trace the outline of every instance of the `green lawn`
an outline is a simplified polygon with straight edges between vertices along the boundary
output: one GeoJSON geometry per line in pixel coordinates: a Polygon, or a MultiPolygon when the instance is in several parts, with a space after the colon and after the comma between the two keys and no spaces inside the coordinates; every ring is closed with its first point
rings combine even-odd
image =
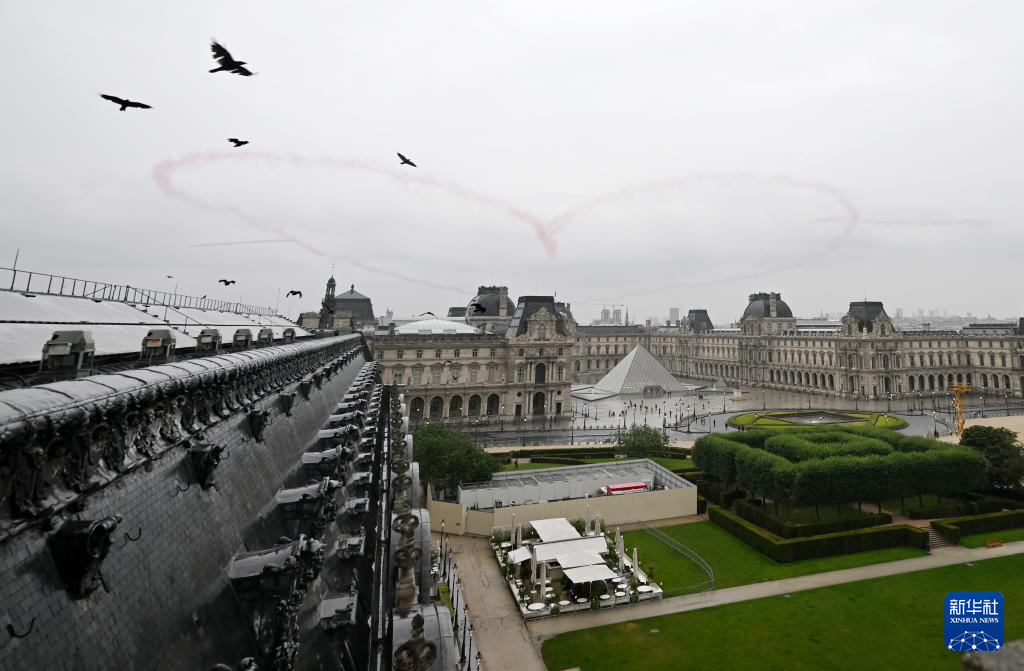
{"type": "MultiPolygon", "coordinates": [[[[711,522],[697,522],[658,529],[690,548],[709,564],[715,574],[717,588],[721,588],[757,582],[830,571],[924,555],[924,550],[906,547],[895,547],[780,564],[767,557],[711,522]]],[[[637,547],[641,568],[653,561],[655,565],[655,582],[664,583],[663,589],[670,591],[699,583],[704,580],[704,573],[688,558],[670,549],[643,530],[624,533],[624,539],[627,555],[631,556],[633,546],[637,547]]]]}
{"type": "MultiPolygon", "coordinates": [[[[642,668],[646,671],[740,669],[789,671],[833,669],[874,671],[878,669],[921,670],[959,670],[962,653],[949,651],[943,645],[943,597],[952,590],[997,590],[1006,598],[1007,613],[1018,613],[1024,600],[1024,555],[1007,557],[892,576],[772,597],[562,634],[544,643],[542,652],[547,668],[553,671],[579,667],[584,671],[613,671],[642,668]]],[[[1024,637],[1024,618],[1011,615],[1005,622],[1006,640],[1024,637]]]]}
{"type": "Polygon", "coordinates": [[[960,544],[966,547],[972,548],[985,546],[988,540],[999,540],[1005,543],[1024,540],[1024,527],[1013,528],[970,535],[961,537],[960,544]]]}
{"type": "Polygon", "coordinates": [[[679,458],[653,457],[651,460],[668,469],[672,470],[672,469],[695,468],[695,465],[692,459],[684,458],[679,458]]]}

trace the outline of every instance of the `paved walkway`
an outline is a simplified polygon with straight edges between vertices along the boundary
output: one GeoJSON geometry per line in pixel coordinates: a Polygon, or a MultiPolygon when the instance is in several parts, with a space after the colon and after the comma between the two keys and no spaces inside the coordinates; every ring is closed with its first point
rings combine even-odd
{"type": "Polygon", "coordinates": [[[566,632],[680,612],[688,611],[839,584],[1011,555],[1024,554],[1024,540],[991,549],[980,548],[970,549],[959,546],[937,548],[927,556],[753,584],[717,590],[704,594],[667,598],[630,607],[624,607],[530,622],[528,627],[536,642],[566,632]]]}
{"type": "Polygon", "coordinates": [[[483,656],[481,668],[491,671],[546,671],[543,661],[531,640],[519,610],[500,572],[487,539],[462,536],[449,536],[458,574],[463,582],[463,594],[469,609],[469,620],[474,628],[474,642],[483,656]]]}

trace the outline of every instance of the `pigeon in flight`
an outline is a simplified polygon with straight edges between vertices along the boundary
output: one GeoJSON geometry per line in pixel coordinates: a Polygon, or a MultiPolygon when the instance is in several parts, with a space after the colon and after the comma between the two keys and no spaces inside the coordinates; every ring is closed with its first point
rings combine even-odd
{"type": "Polygon", "coordinates": [[[297,290],[289,290],[291,291],[287,292],[286,297],[289,297],[293,295],[297,295],[301,300],[302,296],[302,292],[297,290]]]}
{"type": "Polygon", "coordinates": [[[442,369],[445,365],[454,365],[453,361],[451,360],[445,360],[441,365],[442,369]]]}
{"type": "Polygon", "coordinates": [[[228,138],[228,141],[236,148],[249,144],[249,140],[243,140],[236,138],[228,138]]]}
{"type": "Polygon", "coordinates": [[[473,310],[473,314],[480,314],[486,312],[486,308],[478,302],[474,302],[469,305],[473,310]]]}
{"type": "Polygon", "coordinates": [[[247,63],[243,61],[238,61],[233,58],[228,50],[215,41],[211,41],[211,48],[214,58],[220,66],[208,72],[214,73],[221,71],[225,71],[244,76],[251,76],[253,73],[243,66],[247,63]]]}
{"type": "Polygon", "coordinates": [[[399,152],[397,154],[401,161],[400,165],[408,165],[413,167],[417,167],[416,164],[399,152]]]}
{"type": "Polygon", "coordinates": [[[234,280],[221,279],[217,281],[227,286],[236,283],[236,281],[234,280]]]}
{"type": "Polygon", "coordinates": [[[116,104],[120,105],[120,111],[125,111],[128,107],[144,109],[151,109],[151,106],[140,102],[136,102],[110,95],[104,94],[100,94],[100,97],[104,99],[115,103],[116,104]]]}
{"type": "Polygon", "coordinates": [[[418,316],[429,315],[436,318],[436,315],[433,313],[428,311],[428,312],[421,313],[420,315],[416,315],[418,316]]]}

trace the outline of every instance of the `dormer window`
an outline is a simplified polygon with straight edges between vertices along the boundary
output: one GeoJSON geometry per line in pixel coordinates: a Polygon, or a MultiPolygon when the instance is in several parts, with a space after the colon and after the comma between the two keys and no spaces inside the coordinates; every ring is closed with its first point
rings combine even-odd
{"type": "Polygon", "coordinates": [[[537,336],[539,340],[547,340],[547,324],[540,324],[538,327],[537,336]]]}

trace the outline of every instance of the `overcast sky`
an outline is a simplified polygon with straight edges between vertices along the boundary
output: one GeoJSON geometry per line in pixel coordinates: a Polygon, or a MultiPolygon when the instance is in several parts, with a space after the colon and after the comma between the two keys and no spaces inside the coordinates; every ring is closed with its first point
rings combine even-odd
{"type": "Polygon", "coordinates": [[[888,311],[937,308],[999,316],[1020,314],[1024,52],[1021,2],[709,2],[489,1],[377,2],[103,2],[11,0],[0,4],[0,69],[5,93],[0,126],[0,265],[9,267],[20,247],[19,268],[162,289],[271,305],[290,288],[304,291],[303,301],[281,301],[282,312],[316,309],[334,258],[336,279],[370,296],[379,315],[389,306],[399,316],[467,304],[480,284],[506,284],[512,295],[558,293],[582,324],[597,316],[602,303],[628,304],[631,315],[666,317],[669,307],[706,307],[722,325],[740,316],[750,292],[777,289],[800,317],[842,311],[851,300],[883,300],[888,311]],[[209,74],[211,36],[258,75],[209,74]],[[140,100],[155,109],[120,112],[98,93],[140,100]],[[272,238],[290,241],[230,246],[195,246],[272,238]],[[252,140],[246,148],[230,149],[229,136],[252,140]],[[398,150],[420,167],[398,166],[398,150]],[[229,291],[215,282],[221,277],[238,280],[229,291]]]}

